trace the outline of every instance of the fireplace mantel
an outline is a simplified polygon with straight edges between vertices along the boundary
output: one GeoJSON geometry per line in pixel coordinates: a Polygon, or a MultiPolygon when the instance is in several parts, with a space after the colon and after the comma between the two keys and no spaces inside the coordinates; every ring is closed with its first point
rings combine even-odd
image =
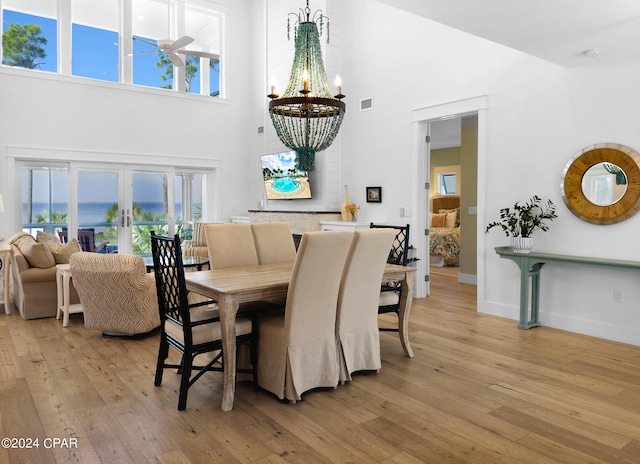
{"type": "Polygon", "coordinates": [[[294,211],[272,210],[249,210],[250,223],[273,222],[288,222],[291,227],[292,233],[300,234],[306,232],[321,230],[320,221],[339,221],[341,217],[340,211],[294,211]]]}

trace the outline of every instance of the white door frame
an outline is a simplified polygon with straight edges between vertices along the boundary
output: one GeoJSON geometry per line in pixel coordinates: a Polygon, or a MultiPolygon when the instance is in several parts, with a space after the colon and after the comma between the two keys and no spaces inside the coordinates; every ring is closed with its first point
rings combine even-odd
{"type": "MultiPolygon", "coordinates": [[[[175,174],[175,170],[172,166],[128,164],[103,162],[71,162],[69,166],[69,205],[68,226],[71,232],[78,229],[77,205],[78,197],[78,177],[80,171],[91,171],[114,172],[118,174],[118,212],[116,224],[118,241],[116,245],[120,253],[133,254],[132,218],[133,214],[133,176],[137,173],[153,173],[166,174],[169,180],[167,191],[169,201],[167,215],[169,235],[173,235],[175,231],[175,185],[173,181],[175,174]]],[[[70,232],[70,238],[74,235],[70,232]]]]}
{"type": "MultiPolygon", "coordinates": [[[[198,157],[179,157],[164,155],[157,155],[151,156],[147,154],[52,148],[46,148],[22,146],[7,146],[7,155],[8,189],[8,198],[4,201],[9,215],[8,224],[17,230],[21,229],[22,219],[21,215],[22,207],[13,207],[21,202],[21,177],[15,175],[17,165],[24,162],[39,162],[60,164],[69,167],[74,163],[82,163],[90,160],[107,160],[103,162],[97,161],[94,166],[102,165],[124,165],[133,166],[138,170],[144,171],[153,166],[161,169],[170,167],[176,171],[188,169],[193,169],[206,174],[206,187],[207,197],[203,199],[203,218],[208,221],[218,220],[220,205],[220,172],[222,165],[222,161],[205,155],[198,157]]],[[[77,218],[67,217],[71,219],[77,222],[77,218]]],[[[169,188],[174,189],[170,182],[169,188]]]]}
{"type": "MultiPolygon", "coordinates": [[[[443,117],[473,113],[478,113],[478,164],[477,245],[478,301],[482,301],[484,297],[484,242],[484,231],[482,218],[484,218],[485,190],[480,187],[485,185],[486,173],[486,157],[487,95],[482,95],[465,99],[413,110],[411,115],[412,129],[412,154],[411,165],[415,167],[413,171],[412,185],[413,211],[418,212],[414,217],[414,222],[412,226],[416,233],[424,234],[429,225],[427,212],[428,206],[428,197],[424,191],[426,182],[428,182],[428,147],[425,138],[428,132],[429,122],[443,117]]],[[[424,277],[428,275],[429,253],[425,246],[419,246],[417,252],[419,260],[416,264],[417,271],[414,297],[423,297],[428,295],[428,284],[424,277]]],[[[425,239],[415,243],[427,243],[425,239]]]]}

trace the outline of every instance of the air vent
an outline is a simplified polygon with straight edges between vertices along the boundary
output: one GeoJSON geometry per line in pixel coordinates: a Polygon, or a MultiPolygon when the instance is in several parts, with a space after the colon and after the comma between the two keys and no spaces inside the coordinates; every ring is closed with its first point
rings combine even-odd
{"type": "Polygon", "coordinates": [[[263,134],[264,132],[264,126],[259,126],[258,129],[258,134],[263,134]]]}
{"type": "Polygon", "coordinates": [[[368,98],[360,101],[360,111],[365,111],[374,109],[373,108],[373,100],[372,98],[368,98]]]}

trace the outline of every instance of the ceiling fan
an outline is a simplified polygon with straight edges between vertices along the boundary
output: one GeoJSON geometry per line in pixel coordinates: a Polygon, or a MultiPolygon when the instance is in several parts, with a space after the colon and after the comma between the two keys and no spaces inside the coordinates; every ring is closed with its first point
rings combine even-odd
{"type": "Polygon", "coordinates": [[[185,65],[185,61],[181,55],[189,55],[203,57],[215,60],[219,60],[219,54],[194,50],[187,50],[182,48],[194,42],[194,39],[188,36],[183,36],[176,40],[168,39],[159,40],[155,43],[136,37],[132,39],[154,47],[158,50],[146,51],[132,53],[132,55],[156,53],[156,51],[160,51],[166,54],[168,58],[174,66],[181,67],[185,65]]]}

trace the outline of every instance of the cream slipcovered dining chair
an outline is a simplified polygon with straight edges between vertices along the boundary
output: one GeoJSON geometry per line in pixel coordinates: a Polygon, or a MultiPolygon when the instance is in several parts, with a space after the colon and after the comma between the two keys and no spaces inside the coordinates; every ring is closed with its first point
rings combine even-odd
{"type": "Polygon", "coordinates": [[[105,254],[81,252],[72,254],[69,261],[74,284],[83,308],[85,327],[102,331],[104,335],[119,336],[126,336],[146,334],[160,327],[160,322],[154,276],[146,272],[144,260],[139,256],[120,254],[105,254]]]}
{"type": "Polygon", "coordinates": [[[258,257],[259,264],[269,264],[294,262],[296,257],[296,249],[293,237],[289,223],[285,222],[267,222],[250,224],[258,257]]]}
{"type": "Polygon", "coordinates": [[[339,374],[335,330],[338,290],[353,232],[341,231],[320,232],[304,233],[293,267],[284,313],[270,314],[258,318],[258,385],[281,399],[287,399],[292,404],[301,399],[302,393],[317,387],[337,387],[339,380],[339,374]]]}
{"type": "Polygon", "coordinates": [[[369,229],[356,232],[348,255],[339,290],[336,325],[340,373],[340,383],[351,379],[351,372],[370,370],[378,371],[381,367],[378,321],[378,305],[381,282],[389,251],[395,232],[390,229],[369,229]]]}
{"type": "Polygon", "coordinates": [[[205,230],[207,246],[211,269],[218,269],[257,265],[259,264],[258,257],[250,224],[235,223],[233,224],[211,224],[206,226],[205,230]]]}

